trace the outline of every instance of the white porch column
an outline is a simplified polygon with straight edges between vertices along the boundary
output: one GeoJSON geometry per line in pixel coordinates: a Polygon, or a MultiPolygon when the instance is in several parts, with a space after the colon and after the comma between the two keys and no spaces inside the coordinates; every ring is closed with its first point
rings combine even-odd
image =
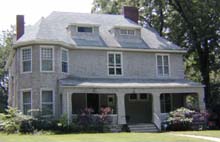
{"type": "Polygon", "coordinates": [[[117,106],[118,120],[118,124],[126,124],[126,120],[125,109],[125,94],[123,93],[118,93],[116,94],[117,98],[117,106]]]}
{"type": "Polygon", "coordinates": [[[69,125],[72,121],[72,94],[68,92],[67,93],[67,115],[68,123],[69,125]]]}
{"type": "Polygon", "coordinates": [[[153,120],[156,126],[160,129],[161,129],[161,117],[160,119],[161,112],[161,108],[160,104],[161,106],[160,101],[160,93],[153,93],[152,97],[153,95],[153,120]]]}
{"type": "Polygon", "coordinates": [[[201,88],[200,91],[196,92],[198,93],[198,99],[199,107],[200,111],[205,111],[206,107],[205,109],[204,95],[204,88],[201,88]]]}
{"type": "Polygon", "coordinates": [[[67,94],[65,91],[62,95],[62,115],[67,115],[67,104],[66,106],[67,102],[67,94]]]}
{"type": "Polygon", "coordinates": [[[66,93],[62,94],[62,113],[63,115],[67,115],[68,124],[70,124],[72,120],[72,101],[71,97],[72,99],[71,95],[73,95],[68,92],[64,92],[66,93]]]}

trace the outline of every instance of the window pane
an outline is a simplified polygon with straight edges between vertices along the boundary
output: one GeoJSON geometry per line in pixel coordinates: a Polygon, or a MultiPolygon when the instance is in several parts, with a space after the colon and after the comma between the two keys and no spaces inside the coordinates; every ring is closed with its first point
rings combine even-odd
{"type": "Polygon", "coordinates": [[[127,35],[128,33],[128,31],[123,29],[121,29],[120,31],[120,35],[121,34],[127,35]]]}
{"type": "Polygon", "coordinates": [[[110,75],[114,75],[115,73],[114,68],[109,68],[109,73],[110,75]]]}
{"type": "Polygon", "coordinates": [[[130,94],[129,96],[130,100],[137,100],[137,94],[130,94]]]}
{"type": "Polygon", "coordinates": [[[171,111],[171,104],[170,103],[166,103],[165,106],[165,112],[167,113],[171,111]]]}
{"type": "Polygon", "coordinates": [[[162,65],[162,56],[158,55],[157,58],[157,65],[163,66],[162,65]]]}
{"type": "Polygon", "coordinates": [[[146,100],[147,98],[147,94],[140,94],[140,99],[146,100]]]}
{"type": "Polygon", "coordinates": [[[114,54],[109,54],[109,65],[114,65],[114,54]]]}
{"type": "Polygon", "coordinates": [[[31,60],[31,49],[22,49],[22,59],[23,61],[27,60],[31,60]]]}
{"type": "Polygon", "coordinates": [[[26,103],[31,103],[31,92],[23,92],[23,101],[24,105],[26,103]]]}
{"type": "Polygon", "coordinates": [[[87,32],[92,33],[92,27],[78,27],[78,32],[87,32]]]}
{"type": "Polygon", "coordinates": [[[116,64],[121,64],[121,55],[120,54],[116,54],[116,64]]]}
{"type": "Polygon", "coordinates": [[[27,105],[23,105],[23,114],[27,115],[31,115],[31,111],[30,113],[31,108],[31,104],[25,104],[27,105]]]}
{"type": "Polygon", "coordinates": [[[23,61],[23,72],[26,72],[31,71],[31,61],[30,60],[28,61],[23,61]]]}
{"type": "Polygon", "coordinates": [[[128,30],[128,34],[130,35],[134,35],[134,30],[128,30]]]}
{"type": "Polygon", "coordinates": [[[42,102],[53,102],[53,92],[51,91],[42,91],[42,102]]]}
{"type": "Polygon", "coordinates": [[[122,72],[121,68],[116,68],[116,75],[121,75],[122,73],[122,72]]]}
{"type": "Polygon", "coordinates": [[[52,60],[43,60],[42,63],[42,70],[45,71],[51,71],[54,69],[52,68],[53,66],[52,60]]]}
{"type": "Polygon", "coordinates": [[[47,60],[52,60],[53,56],[53,49],[51,48],[42,48],[41,51],[41,58],[47,60]]]}
{"type": "Polygon", "coordinates": [[[68,71],[68,67],[67,62],[62,62],[62,72],[63,72],[67,73],[68,71]]]}
{"type": "Polygon", "coordinates": [[[162,66],[158,66],[158,73],[159,75],[163,75],[163,71],[162,66]]]}
{"type": "Polygon", "coordinates": [[[163,56],[164,61],[164,65],[168,66],[168,56],[163,56]]]}
{"type": "Polygon", "coordinates": [[[169,75],[169,67],[168,66],[164,66],[164,73],[165,75],[169,75]]]}
{"type": "Polygon", "coordinates": [[[63,61],[67,62],[68,58],[68,52],[66,50],[62,50],[62,61],[63,61]]]}
{"type": "Polygon", "coordinates": [[[42,104],[42,115],[53,115],[53,105],[51,104],[42,104]]]}
{"type": "Polygon", "coordinates": [[[166,103],[170,103],[170,94],[165,94],[165,101],[166,103]]]}

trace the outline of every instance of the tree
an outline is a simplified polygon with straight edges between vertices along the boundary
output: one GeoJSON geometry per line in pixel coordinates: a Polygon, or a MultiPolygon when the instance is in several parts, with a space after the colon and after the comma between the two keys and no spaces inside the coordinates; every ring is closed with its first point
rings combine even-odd
{"type": "Polygon", "coordinates": [[[219,54],[220,50],[220,27],[220,1],[216,0],[148,0],[133,1],[129,0],[115,0],[111,1],[99,0],[94,0],[94,6],[92,12],[106,13],[111,13],[118,14],[123,5],[135,6],[139,9],[140,13],[140,23],[144,26],[148,25],[156,29],[160,35],[172,41],[176,44],[187,49],[187,54],[185,57],[186,77],[193,80],[202,82],[205,86],[205,100],[207,107],[211,106],[213,102],[212,97],[211,86],[216,91],[220,93],[220,89],[217,84],[220,84],[219,72],[220,70],[220,58],[219,54]],[[114,3],[116,4],[108,4],[108,2],[114,3]],[[216,75],[219,78],[215,78],[216,75]]]}
{"type": "Polygon", "coordinates": [[[8,84],[8,73],[5,69],[5,67],[7,60],[8,59],[12,44],[12,38],[14,34],[14,27],[12,26],[10,30],[4,31],[3,30],[1,35],[0,33],[0,113],[5,111],[5,109],[7,106],[7,102],[8,84]]]}

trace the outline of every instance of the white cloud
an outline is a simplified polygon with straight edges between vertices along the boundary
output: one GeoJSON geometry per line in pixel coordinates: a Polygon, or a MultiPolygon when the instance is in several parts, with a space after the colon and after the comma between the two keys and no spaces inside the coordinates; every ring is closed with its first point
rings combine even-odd
{"type": "Polygon", "coordinates": [[[41,17],[45,17],[49,15],[52,11],[58,11],[75,12],[90,13],[92,6],[92,4],[93,0],[3,0],[5,1],[1,1],[0,12],[0,31],[8,29],[11,25],[15,25],[15,19],[16,15],[20,14],[25,15],[25,24],[28,25],[33,24],[38,21],[41,17]]]}

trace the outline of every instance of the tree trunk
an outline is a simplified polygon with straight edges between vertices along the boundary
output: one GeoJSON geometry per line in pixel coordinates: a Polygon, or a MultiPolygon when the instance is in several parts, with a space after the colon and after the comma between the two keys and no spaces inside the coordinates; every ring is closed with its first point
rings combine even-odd
{"type": "Polygon", "coordinates": [[[201,44],[199,44],[200,46],[197,45],[197,50],[199,54],[199,65],[202,77],[202,82],[205,86],[205,96],[204,100],[206,104],[206,108],[210,107],[210,79],[209,72],[210,74],[209,61],[209,50],[207,40],[203,40],[201,44]]]}

